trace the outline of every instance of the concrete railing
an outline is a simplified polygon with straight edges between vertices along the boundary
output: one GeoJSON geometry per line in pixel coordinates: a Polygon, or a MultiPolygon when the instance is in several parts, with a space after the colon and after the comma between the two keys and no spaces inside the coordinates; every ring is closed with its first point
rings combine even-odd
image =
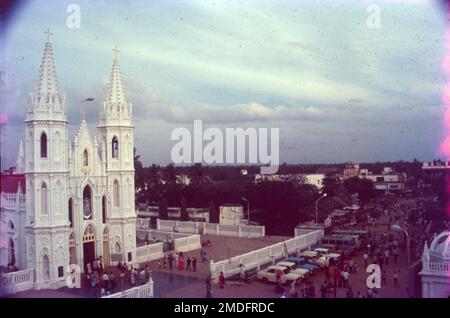
{"type": "Polygon", "coordinates": [[[183,233],[176,233],[168,231],[149,230],[137,229],[136,232],[137,239],[140,241],[145,241],[146,237],[148,239],[147,240],[151,241],[155,239],[161,241],[168,241],[169,239],[170,238],[175,239],[189,236],[189,234],[183,233]]]}
{"type": "Polygon", "coordinates": [[[250,237],[248,238],[257,237],[265,237],[265,226],[239,225],[228,225],[212,223],[204,223],[204,234],[208,234],[224,236],[241,237],[250,237]]]}
{"type": "Polygon", "coordinates": [[[200,249],[201,248],[200,235],[188,235],[190,236],[174,239],[174,250],[178,252],[188,252],[194,250],[200,249]]]}
{"type": "Polygon", "coordinates": [[[429,271],[434,272],[442,272],[449,273],[450,271],[450,262],[448,261],[430,261],[428,265],[428,267],[429,271]]]}
{"type": "Polygon", "coordinates": [[[157,230],[173,232],[189,233],[194,234],[200,234],[201,228],[201,224],[203,224],[203,222],[197,222],[179,221],[165,220],[157,219],[157,230]]]}
{"type": "Polygon", "coordinates": [[[136,254],[138,263],[148,262],[153,260],[160,259],[164,256],[163,249],[163,244],[162,242],[160,243],[156,243],[139,247],[136,248],[136,254]]]}
{"type": "Polygon", "coordinates": [[[289,255],[309,248],[313,245],[318,243],[323,238],[323,230],[316,230],[291,239],[244,254],[214,263],[211,259],[210,268],[211,275],[213,279],[217,279],[220,273],[223,272],[226,278],[239,273],[241,263],[244,267],[244,271],[248,271],[256,268],[258,270],[264,265],[273,263],[278,259],[280,259],[289,255]]]}
{"type": "Polygon", "coordinates": [[[101,297],[104,298],[153,298],[154,296],[153,281],[151,278],[150,281],[147,283],[143,285],[136,287],[120,292],[106,296],[101,297]]]}
{"type": "Polygon", "coordinates": [[[177,221],[167,220],[163,220],[157,219],[157,229],[164,231],[171,231],[184,233],[201,234],[206,234],[226,236],[241,237],[261,237],[265,236],[265,226],[239,225],[227,225],[214,223],[194,222],[177,221]]]}
{"type": "Polygon", "coordinates": [[[28,290],[33,289],[34,283],[34,269],[28,269],[15,272],[2,274],[0,278],[0,295],[11,294],[28,290]]]}
{"type": "Polygon", "coordinates": [[[147,230],[151,228],[150,223],[150,219],[148,218],[136,218],[136,229],[143,229],[147,230]]]}

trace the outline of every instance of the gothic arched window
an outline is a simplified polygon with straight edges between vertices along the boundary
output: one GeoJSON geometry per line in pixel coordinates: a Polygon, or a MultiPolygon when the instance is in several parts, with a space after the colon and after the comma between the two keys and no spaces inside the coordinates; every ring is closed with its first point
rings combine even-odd
{"type": "Polygon", "coordinates": [[[106,196],[103,196],[102,201],[102,223],[104,224],[106,223],[107,211],[107,201],[106,196]]]}
{"type": "Polygon", "coordinates": [[[45,183],[42,183],[41,188],[41,214],[43,215],[47,215],[48,213],[48,194],[47,187],[45,183]]]}
{"type": "Polygon", "coordinates": [[[120,204],[119,199],[119,185],[117,180],[115,180],[113,184],[113,203],[114,207],[119,207],[120,204]]]}
{"type": "Polygon", "coordinates": [[[83,166],[86,167],[87,167],[89,163],[89,158],[87,157],[89,157],[87,149],[85,149],[83,153],[83,166]]]}
{"type": "Polygon", "coordinates": [[[88,219],[92,219],[93,210],[92,201],[92,191],[90,186],[88,185],[86,185],[83,191],[83,216],[85,220],[88,219]]]}
{"type": "Polygon", "coordinates": [[[47,158],[47,136],[44,132],[41,134],[40,141],[40,154],[41,158],[47,158]]]}
{"type": "Polygon", "coordinates": [[[71,197],[68,202],[68,215],[69,223],[70,223],[69,227],[73,228],[74,224],[73,223],[73,200],[71,197]]]}
{"type": "Polygon", "coordinates": [[[114,136],[112,140],[112,158],[118,158],[119,146],[118,140],[116,136],[114,136]]]}

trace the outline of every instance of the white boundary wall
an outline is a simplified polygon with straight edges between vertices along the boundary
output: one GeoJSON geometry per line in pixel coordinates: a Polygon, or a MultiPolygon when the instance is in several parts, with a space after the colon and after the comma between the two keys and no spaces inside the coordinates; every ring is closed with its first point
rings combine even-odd
{"type": "Polygon", "coordinates": [[[148,283],[141,286],[136,287],[120,292],[106,296],[101,297],[103,298],[153,298],[154,296],[153,281],[151,278],[148,283]]]}
{"type": "Polygon", "coordinates": [[[34,269],[28,269],[19,271],[8,273],[1,275],[0,280],[0,295],[12,294],[28,290],[33,289],[34,285],[34,269]]]}
{"type": "Polygon", "coordinates": [[[188,252],[194,250],[200,249],[201,248],[200,235],[190,235],[188,236],[174,239],[174,250],[178,252],[188,252]]]}
{"type": "Polygon", "coordinates": [[[239,225],[228,225],[213,223],[196,222],[192,222],[168,220],[163,220],[157,219],[157,230],[166,231],[177,231],[182,233],[203,234],[207,234],[224,236],[243,237],[250,237],[248,238],[257,237],[265,237],[265,226],[239,225]]]}
{"type": "Polygon", "coordinates": [[[163,244],[161,241],[160,243],[156,243],[139,247],[136,248],[136,252],[137,260],[138,263],[148,262],[153,260],[160,259],[164,256],[163,249],[163,244]]]}
{"type": "Polygon", "coordinates": [[[316,230],[291,239],[244,254],[214,263],[211,259],[210,267],[211,277],[216,280],[221,272],[223,272],[226,278],[234,275],[240,273],[240,264],[244,265],[244,270],[247,271],[254,269],[259,270],[261,266],[272,263],[281,258],[286,257],[290,254],[304,250],[309,248],[320,241],[324,235],[324,230],[316,230]]]}

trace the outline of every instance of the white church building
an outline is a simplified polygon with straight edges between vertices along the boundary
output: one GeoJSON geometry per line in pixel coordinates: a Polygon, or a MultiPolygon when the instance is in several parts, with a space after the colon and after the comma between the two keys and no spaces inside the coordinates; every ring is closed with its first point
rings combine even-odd
{"type": "Polygon", "coordinates": [[[12,262],[20,269],[34,269],[34,288],[58,288],[65,285],[65,272],[68,264],[78,264],[83,272],[87,270],[86,264],[101,256],[104,263],[113,265],[121,262],[136,263],[136,248],[134,166],[134,129],[132,121],[132,105],[125,100],[116,48],[110,80],[106,95],[100,106],[97,135],[91,134],[83,117],[75,137],[70,141],[68,134],[68,122],[65,95],[59,90],[51,43],[47,39],[40,68],[38,86],[29,96],[26,108],[24,150],[20,144],[16,174],[2,177],[2,184],[8,185],[1,192],[1,228],[0,265],[6,266],[12,262]]]}
{"type": "Polygon", "coordinates": [[[422,285],[422,298],[446,298],[450,297],[450,231],[444,231],[435,237],[429,248],[425,243],[422,259],[422,271],[420,272],[422,285]]]}

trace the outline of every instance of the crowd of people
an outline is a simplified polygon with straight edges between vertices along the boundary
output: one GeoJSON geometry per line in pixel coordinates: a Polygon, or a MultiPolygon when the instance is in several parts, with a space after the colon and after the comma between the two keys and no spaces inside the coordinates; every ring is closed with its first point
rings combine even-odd
{"type": "Polygon", "coordinates": [[[119,262],[116,269],[111,268],[107,271],[104,267],[100,257],[93,260],[91,263],[87,264],[86,283],[91,289],[94,297],[101,297],[125,290],[125,289],[129,288],[128,285],[132,288],[147,283],[151,278],[151,272],[148,265],[141,267],[132,266],[125,263],[119,262]]]}
{"type": "MultiPolygon", "coordinates": [[[[408,288],[408,286],[400,286],[400,280],[401,272],[399,264],[399,253],[407,253],[407,237],[403,231],[396,231],[392,229],[392,224],[398,224],[410,232],[409,237],[414,243],[422,248],[425,241],[424,229],[427,225],[422,215],[422,221],[414,225],[414,227],[420,226],[419,230],[414,231],[412,225],[408,225],[408,217],[411,211],[418,208],[420,200],[416,199],[401,199],[393,197],[380,199],[372,204],[370,209],[366,211],[368,220],[357,226],[369,232],[367,240],[360,250],[362,257],[357,260],[352,257],[343,257],[336,262],[330,261],[329,265],[324,271],[324,282],[319,286],[317,294],[313,281],[304,278],[299,284],[292,283],[288,288],[277,284],[276,291],[284,297],[298,297],[311,298],[315,297],[330,298],[342,297],[353,298],[377,298],[385,285],[389,285],[398,288],[408,288]],[[360,290],[355,292],[352,286],[352,275],[360,271],[359,264],[364,272],[369,264],[378,264],[381,271],[381,289],[365,287],[365,281],[363,286],[358,286],[360,290]],[[387,224],[386,230],[380,231],[375,228],[387,224]],[[344,292],[338,292],[341,288],[344,292]]],[[[420,253],[416,254],[413,260],[420,258],[420,253]]]]}
{"type": "Polygon", "coordinates": [[[185,256],[183,252],[175,252],[174,254],[170,253],[167,257],[163,255],[163,258],[158,261],[158,269],[167,269],[172,270],[174,269],[180,271],[190,271],[197,272],[197,257],[187,257],[185,261],[185,256]]]}

